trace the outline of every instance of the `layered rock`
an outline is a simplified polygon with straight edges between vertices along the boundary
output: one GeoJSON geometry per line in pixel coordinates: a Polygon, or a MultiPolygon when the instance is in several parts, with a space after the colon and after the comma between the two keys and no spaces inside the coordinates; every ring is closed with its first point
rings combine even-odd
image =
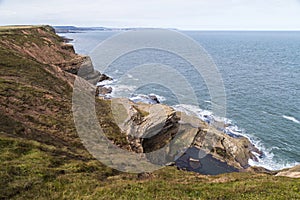
{"type": "MultiPolygon", "coordinates": [[[[234,168],[242,170],[249,167],[248,160],[257,158],[252,152],[257,150],[246,137],[235,138],[231,137],[224,133],[219,131],[196,117],[190,116],[182,112],[178,112],[166,105],[158,104],[153,105],[140,103],[134,103],[127,99],[113,99],[111,104],[114,115],[114,119],[122,131],[126,134],[133,151],[140,153],[151,153],[150,160],[157,163],[168,163],[174,161],[184,154],[185,149],[193,147],[197,148],[203,154],[211,156],[211,160],[214,159],[234,168]],[[157,151],[158,154],[152,153],[157,151]]],[[[197,159],[201,163],[201,156],[197,159]]]]}
{"type": "Polygon", "coordinates": [[[300,165],[298,165],[294,167],[289,169],[282,170],[275,175],[277,176],[283,176],[293,178],[300,178],[300,165]]]}
{"type": "Polygon", "coordinates": [[[100,79],[101,73],[99,71],[95,70],[91,59],[91,58],[87,56],[85,57],[84,57],[82,62],[77,72],[77,75],[87,80],[91,83],[95,85],[100,79]]]}

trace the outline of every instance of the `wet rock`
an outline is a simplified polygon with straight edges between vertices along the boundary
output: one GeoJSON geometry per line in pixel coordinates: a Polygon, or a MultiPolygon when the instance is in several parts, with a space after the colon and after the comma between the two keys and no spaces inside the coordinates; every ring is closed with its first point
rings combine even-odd
{"type": "Polygon", "coordinates": [[[139,103],[154,104],[158,104],[160,103],[158,99],[155,95],[136,95],[138,96],[134,96],[129,99],[135,103],[139,103]]]}
{"type": "Polygon", "coordinates": [[[293,178],[300,178],[300,165],[298,165],[294,167],[289,169],[285,169],[276,174],[276,176],[283,176],[293,178]]]}
{"type": "Polygon", "coordinates": [[[111,87],[97,86],[95,96],[104,96],[108,94],[112,93],[112,88],[111,87]]]}
{"type": "Polygon", "coordinates": [[[159,104],[160,102],[156,96],[154,95],[149,95],[149,98],[155,102],[155,103],[159,104]]]}
{"type": "Polygon", "coordinates": [[[103,82],[101,81],[109,80],[109,81],[113,80],[113,79],[105,74],[101,74],[99,78],[98,82],[103,82]]]}

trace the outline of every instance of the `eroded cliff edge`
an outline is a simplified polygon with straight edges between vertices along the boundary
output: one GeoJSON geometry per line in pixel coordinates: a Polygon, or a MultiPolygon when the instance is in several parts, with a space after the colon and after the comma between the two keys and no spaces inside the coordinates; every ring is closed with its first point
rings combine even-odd
{"type": "Polygon", "coordinates": [[[19,54],[28,59],[33,60],[42,64],[49,65],[52,67],[52,73],[56,76],[61,76],[62,79],[67,80],[72,87],[72,81],[75,78],[69,74],[79,75],[90,82],[90,83],[95,84],[99,81],[100,72],[94,69],[92,62],[89,56],[81,55],[76,54],[72,45],[65,43],[63,38],[57,35],[52,27],[48,26],[22,26],[20,27],[16,26],[5,29],[4,26],[1,31],[1,38],[0,43],[1,47],[11,51],[19,54]]]}
{"type": "Polygon", "coordinates": [[[72,45],[66,44],[63,39],[57,35],[52,27],[48,26],[11,26],[9,27],[0,27],[0,91],[0,132],[4,135],[37,141],[49,145],[53,145],[59,149],[66,148],[68,152],[83,157],[82,153],[89,158],[88,153],[86,153],[76,132],[73,120],[72,111],[72,93],[74,81],[80,67],[82,77],[88,80],[91,85],[96,83],[99,80],[100,72],[94,70],[90,57],[76,54],[72,45]]]}

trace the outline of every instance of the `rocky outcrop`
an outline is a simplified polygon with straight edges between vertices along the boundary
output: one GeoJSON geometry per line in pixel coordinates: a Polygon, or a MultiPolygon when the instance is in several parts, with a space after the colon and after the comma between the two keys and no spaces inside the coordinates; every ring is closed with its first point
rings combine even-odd
{"type": "Polygon", "coordinates": [[[84,57],[83,61],[79,67],[78,72],[77,70],[77,75],[87,80],[91,83],[95,85],[98,81],[99,83],[101,73],[99,71],[95,70],[92,62],[90,57],[86,56],[87,57],[84,57]]]}
{"type": "Polygon", "coordinates": [[[247,138],[243,137],[234,138],[222,132],[217,130],[213,127],[208,127],[200,131],[195,138],[193,145],[203,150],[207,153],[211,153],[214,157],[240,169],[241,168],[246,168],[250,167],[248,163],[249,159],[257,160],[257,159],[253,152],[260,153],[259,151],[247,138]]]}
{"type": "Polygon", "coordinates": [[[293,178],[300,178],[300,165],[298,165],[292,168],[283,170],[277,173],[276,176],[283,176],[293,178]]]}
{"type": "Polygon", "coordinates": [[[101,74],[99,78],[99,82],[105,81],[109,80],[108,81],[114,80],[112,78],[104,74],[101,74]]]}
{"type": "Polygon", "coordinates": [[[112,87],[101,86],[97,86],[95,96],[104,96],[108,94],[111,94],[112,92],[112,87]]]}
{"type": "Polygon", "coordinates": [[[112,111],[117,124],[124,133],[126,133],[129,142],[133,150],[139,153],[153,151],[160,147],[170,139],[172,138],[172,133],[168,131],[168,134],[161,134],[162,131],[167,132],[166,130],[176,129],[176,121],[179,121],[176,118],[175,111],[168,106],[159,104],[153,105],[138,103],[136,104],[127,99],[112,99],[112,111]],[[158,136],[166,138],[164,140],[158,138],[158,136]],[[168,122],[174,122],[169,124],[168,122]],[[155,139],[152,137],[156,137],[155,139]]]}
{"type": "MultiPolygon", "coordinates": [[[[112,99],[112,110],[114,114],[114,118],[117,124],[120,128],[126,134],[133,151],[140,153],[149,153],[161,150],[163,148],[165,150],[159,152],[159,155],[152,156],[150,159],[155,162],[162,163],[172,162],[182,156],[178,151],[193,147],[198,149],[203,154],[211,156],[210,160],[216,160],[234,168],[242,170],[249,167],[248,160],[256,158],[252,151],[259,152],[251,143],[247,138],[243,137],[235,138],[231,137],[226,134],[215,129],[196,117],[190,116],[184,113],[176,111],[168,106],[160,104],[154,104],[134,103],[127,99],[112,99]]],[[[199,157],[197,162],[202,162],[199,160],[203,157],[199,157]]],[[[194,161],[198,158],[193,157],[194,161]]]]}

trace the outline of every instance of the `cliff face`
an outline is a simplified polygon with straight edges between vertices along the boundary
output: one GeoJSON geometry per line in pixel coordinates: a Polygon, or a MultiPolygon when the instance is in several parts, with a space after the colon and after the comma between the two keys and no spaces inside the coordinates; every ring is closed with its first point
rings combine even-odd
{"type": "Polygon", "coordinates": [[[75,53],[73,47],[63,42],[63,39],[56,35],[53,29],[48,26],[43,26],[35,27],[28,26],[24,27],[0,27],[0,94],[0,131],[6,134],[34,140],[59,147],[67,147],[75,151],[83,151],[81,142],[78,137],[74,126],[71,107],[72,103],[72,97],[73,83],[77,74],[79,69],[82,65],[86,72],[84,76],[93,83],[97,82],[96,78],[100,73],[94,70],[89,57],[78,55],[75,53]]]}
{"type": "Polygon", "coordinates": [[[64,43],[64,41],[62,38],[55,34],[55,30],[49,26],[32,27],[31,26],[18,28],[18,27],[4,29],[3,27],[0,33],[1,38],[0,43],[1,47],[11,51],[18,54],[23,57],[37,62],[43,64],[52,66],[52,72],[55,76],[59,76],[65,80],[71,85],[74,78],[74,76],[70,76],[70,74],[78,75],[79,68],[81,72],[80,76],[88,80],[93,84],[97,83],[98,79],[101,74],[94,69],[91,59],[87,56],[80,55],[76,54],[72,45],[64,43]],[[68,73],[61,73],[61,70],[68,73]]]}
{"type": "Polygon", "coordinates": [[[277,176],[284,176],[292,178],[300,178],[300,165],[294,167],[293,168],[287,169],[282,170],[275,175],[277,176]]]}

